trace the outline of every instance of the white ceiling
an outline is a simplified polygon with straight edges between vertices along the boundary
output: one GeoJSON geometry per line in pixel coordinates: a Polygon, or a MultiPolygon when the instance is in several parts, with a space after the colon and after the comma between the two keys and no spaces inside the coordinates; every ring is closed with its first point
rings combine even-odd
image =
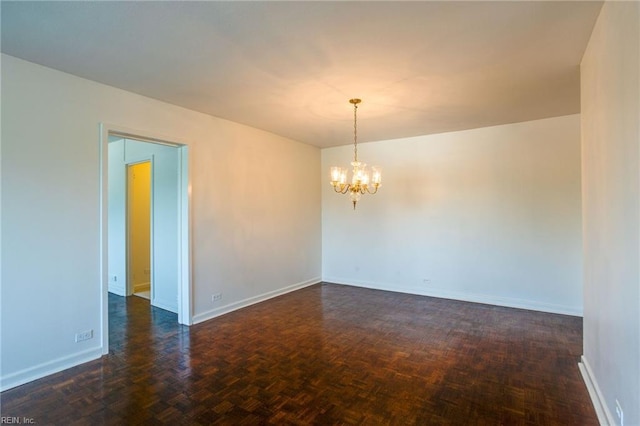
{"type": "Polygon", "coordinates": [[[358,111],[359,141],[383,140],[517,122],[579,112],[579,64],[602,3],[577,1],[463,2],[311,2],[23,2],[1,2],[2,52],[7,54],[136,93],[262,129],[320,147],[352,144],[352,107],[347,100],[357,96],[364,100],[358,111]]]}

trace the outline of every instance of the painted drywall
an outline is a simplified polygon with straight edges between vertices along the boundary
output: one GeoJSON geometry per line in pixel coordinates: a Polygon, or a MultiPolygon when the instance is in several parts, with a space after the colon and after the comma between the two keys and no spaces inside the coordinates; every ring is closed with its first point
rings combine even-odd
{"type": "Polygon", "coordinates": [[[640,23],[640,2],[605,2],[582,60],[581,69],[582,149],[584,247],[584,342],[583,373],[592,393],[594,404],[601,413],[601,423],[633,425],[640,425],[640,207],[640,23]],[[623,409],[624,420],[616,415],[616,398],[623,409]]]}
{"type": "Polygon", "coordinates": [[[124,139],[110,136],[108,151],[108,198],[107,205],[108,227],[108,256],[108,291],[124,297],[127,293],[127,284],[126,217],[126,198],[125,194],[126,182],[126,175],[124,169],[124,139]]]}
{"type": "Polygon", "coordinates": [[[458,132],[389,141],[359,144],[359,161],[381,166],[383,171],[382,187],[376,195],[364,195],[354,211],[347,195],[335,194],[329,183],[328,169],[333,165],[347,167],[353,155],[352,145],[322,150],[323,280],[328,281],[398,291],[578,315],[582,313],[581,199],[580,186],[580,120],[578,115],[458,132]]]}
{"type": "MultiPolygon", "coordinates": [[[[179,193],[178,188],[180,159],[177,147],[119,138],[110,136],[109,146],[108,231],[108,249],[110,254],[108,261],[109,291],[119,295],[126,295],[126,283],[129,278],[136,284],[135,277],[127,277],[126,205],[131,206],[133,202],[125,202],[131,194],[123,177],[128,175],[127,166],[143,161],[150,161],[152,165],[152,195],[153,211],[152,215],[153,237],[153,267],[145,266],[138,267],[139,282],[149,282],[149,275],[144,273],[147,268],[153,269],[153,290],[151,294],[151,303],[155,306],[178,313],[178,282],[179,266],[178,244],[179,230],[179,193]]],[[[133,242],[129,241],[129,248],[134,251],[133,242]]],[[[149,250],[145,247],[147,264],[149,250]]],[[[131,258],[132,269],[137,268],[131,258]]]]}
{"type": "Polygon", "coordinates": [[[100,164],[99,123],[104,122],[150,134],[166,136],[166,140],[188,145],[190,157],[192,245],[192,287],[194,320],[203,320],[253,301],[319,281],[321,273],[321,240],[320,149],[252,128],[150,99],[7,56],[2,54],[2,213],[1,388],[7,388],[97,357],[101,356],[100,195],[100,164]],[[76,333],[93,329],[95,338],[78,343],[73,340],[76,333]],[[213,293],[222,293],[223,299],[212,303],[213,293]]]}

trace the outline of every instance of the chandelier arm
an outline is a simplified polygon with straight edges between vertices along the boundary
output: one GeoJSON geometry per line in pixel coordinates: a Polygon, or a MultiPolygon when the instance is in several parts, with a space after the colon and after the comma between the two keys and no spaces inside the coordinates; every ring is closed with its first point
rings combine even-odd
{"type": "Polygon", "coordinates": [[[350,186],[349,184],[345,184],[345,185],[334,186],[334,190],[336,193],[345,194],[349,191],[350,186]]]}
{"type": "Polygon", "coordinates": [[[366,189],[366,192],[373,195],[373,194],[377,193],[379,186],[374,186],[374,191],[371,191],[368,186],[366,189]]]}

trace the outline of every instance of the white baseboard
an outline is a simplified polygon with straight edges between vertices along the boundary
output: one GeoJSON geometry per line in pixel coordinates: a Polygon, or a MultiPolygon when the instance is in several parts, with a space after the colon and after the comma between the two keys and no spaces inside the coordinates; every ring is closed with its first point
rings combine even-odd
{"type": "Polygon", "coordinates": [[[223,306],[193,316],[192,320],[192,324],[197,324],[234,311],[290,292],[322,282],[320,278],[315,278],[310,280],[309,280],[272,291],[223,306]]]}
{"type": "Polygon", "coordinates": [[[376,283],[364,282],[342,279],[338,277],[323,277],[324,282],[388,291],[420,295],[425,296],[479,303],[514,308],[574,316],[582,317],[583,313],[582,307],[576,307],[550,304],[526,300],[493,296],[463,292],[429,288],[407,288],[394,285],[376,283]]]}
{"type": "Polygon", "coordinates": [[[617,424],[611,412],[608,408],[605,400],[599,387],[596,379],[591,368],[584,355],[583,354],[581,361],[578,365],[595,410],[599,421],[601,425],[615,425],[617,424]]]}
{"type": "Polygon", "coordinates": [[[151,305],[158,308],[166,310],[173,313],[178,313],[177,301],[172,303],[164,300],[155,299],[151,301],[151,305]]]}
{"type": "Polygon", "coordinates": [[[126,293],[124,287],[120,286],[113,285],[109,284],[108,288],[108,292],[121,296],[125,297],[126,295],[126,293]]]}
{"type": "Polygon", "coordinates": [[[0,391],[4,391],[21,385],[67,369],[102,357],[102,348],[98,347],[89,349],[67,356],[50,361],[4,376],[0,378],[0,391]]]}

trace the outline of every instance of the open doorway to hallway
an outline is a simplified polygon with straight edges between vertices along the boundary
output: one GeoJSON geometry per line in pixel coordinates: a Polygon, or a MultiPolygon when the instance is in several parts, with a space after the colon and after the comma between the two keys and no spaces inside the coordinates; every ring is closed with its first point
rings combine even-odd
{"type": "Polygon", "coordinates": [[[178,147],[111,135],[109,139],[108,192],[109,203],[108,212],[108,271],[110,278],[109,291],[120,296],[130,296],[148,286],[150,304],[178,314],[178,286],[180,275],[179,239],[180,235],[180,159],[178,147]]]}
{"type": "Polygon", "coordinates": [[[191,325],[190,244],[188,146],[134,135],[103,124],[101,133],[102,171],[102,213],[101,217],[103,297],[102,311],[103,325],[103,354],[109,353],[109,319],[108,301],[111,294],[127,298],[133,294],[146,296],[151,310],[158,308],[175,313],[180,324],[191,325]],[[147,223],[141,220],[147,218],[147,223]]]}
{"type": "Polygon", "coordinates": [[[145,161],[127,165],[127,222],[126,233],[128,253],[127,266],[127,279],[131,286],[133,295],[151,300],[152,285],[151,274],[151,206],[152,183],[151,178],[151,161],[145,161]]]}

